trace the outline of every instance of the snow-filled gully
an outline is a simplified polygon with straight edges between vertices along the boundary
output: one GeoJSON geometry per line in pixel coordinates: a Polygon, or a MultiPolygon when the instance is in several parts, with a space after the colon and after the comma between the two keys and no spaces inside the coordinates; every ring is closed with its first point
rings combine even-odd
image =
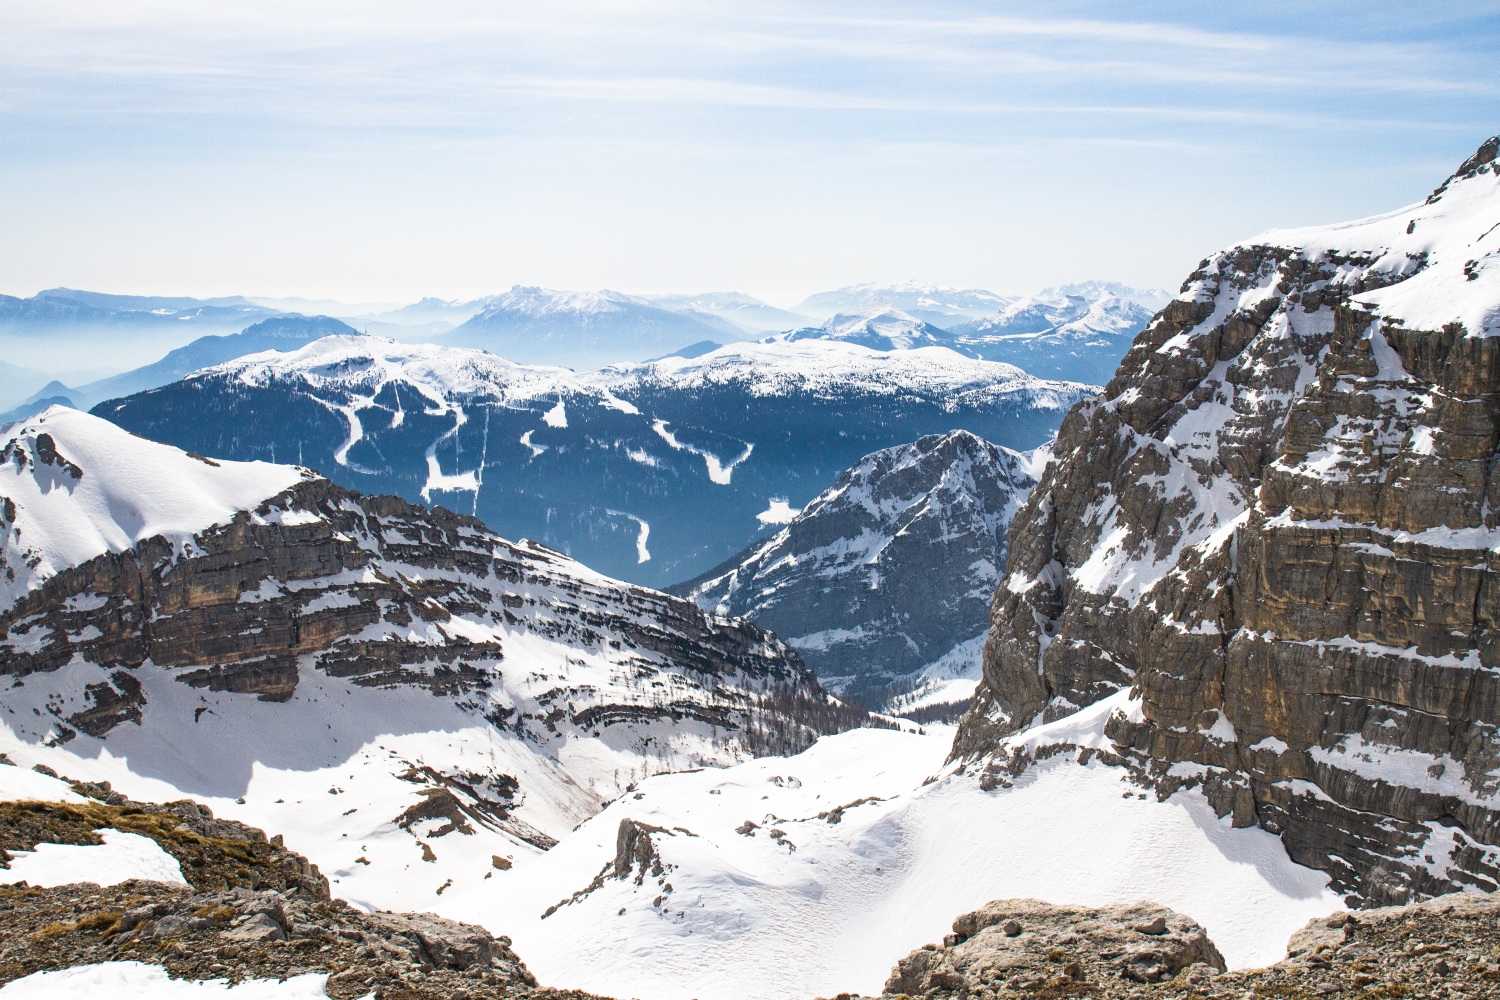
{"type": "Polygon", "coordinates": [[[681,441],[668,429],[668,420],[656,419],[652,424],[654,432],[673,449],[685,451],[703,458],[706,464],[707,473],[711,481],[719,485],[730,485],[734,469],[748,459],[752,453],[755,445],[751,442],[745,442],[745,449],[739,457],[725,465],[717,455],[681,441]]]}

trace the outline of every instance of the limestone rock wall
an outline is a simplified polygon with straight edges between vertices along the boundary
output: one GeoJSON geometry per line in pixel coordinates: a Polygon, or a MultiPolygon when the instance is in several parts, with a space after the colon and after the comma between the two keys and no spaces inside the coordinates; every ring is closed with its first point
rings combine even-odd
{"type": "Polygon", "coordinates": [[[1101,398],[1077,406],[1063,423],[1054,461],[1011,527],[1009,570],[994,597],[983,684],[954,748],[960,758],[992,756],[1008,735],[1039,717],[1053,719],[1128,685],[1139,701],[1108,726],[1123,756],[1165,796],[1185,784],[1203,787],[1222,814],[1279,833],[1297,861],[1326,869],[1355,900],[1386,904],[1463,887],[1496,888],[1500,826],[1500,711],[1496,622],[1500,614],[1500,479],[1500,272],[1482,266],[1499,255],[1500,179],[1491,142],[1425,203],[1399,213],[1331,229],[1275,233],[1207,259],[1138,340],[1101,398]]]}

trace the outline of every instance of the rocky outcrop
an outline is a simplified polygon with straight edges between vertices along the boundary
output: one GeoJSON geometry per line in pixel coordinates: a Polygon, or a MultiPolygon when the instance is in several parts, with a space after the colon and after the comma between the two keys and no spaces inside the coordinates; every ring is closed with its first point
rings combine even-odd
{"type": "Polygon", "coordinates": [[[496,938],[483,928],[423,913],[362,912],[328,896],[328,884],[311,864],[256,828],[216,818],[204,807],[184,802],[165,805],[128,801],[104,785],[77,784],[76,790],[98,798],[86,803],[5,802],[0,841],[10,849],[33,849],[38,843],[89,843],[94,830],[107,827],[147,836],[180,861],[188,887],[136,880],[108,887],[86,884],[51,887],[0,886],[0,984],[40,972],[108,961],[136,961],[163,965],[173,978],[245,980],[324,972],[330,998],[376,996],[409,998],[496,997],[530,993],[538,985],[504,937],[496,938]]]}
{"type": "Polygon", "coordinates": [[[1225,971],[1224,960],[1199,924],[1167,908],[1147,903],[1091,908],[1057,906],[1034,900],[996,901],[958,918],[942,948],[932,946],[917,950],[899,962],[885,986],[885,995],[924,995],[932,991],[1035,990],[1057,979],[1073,984],[1154,983],[1172,979],[1197,965],[1188,975],[1201,978],[1225,971]]]}
{"type": "Polygon", "coordinates": [[[279,837],[268,840],[263,831],[235,821],[218,818],[206,807],[188,800],[162,804],[129,801],[105,783],[75,783],[75,790],[95,800],[81,804],[27,801],[0,803],[0,865],[9,867],[13,851],[32,851],[41,843],[84,845],[103,843],[98,830],[117,830],[153,839],[177,862],[186,880],[198,889],[228,890],[237,888],[299,894],[314,900],[329,900],[329,883],[314,864],[285,848],[279,837]]]}
{"type": "Polygon", "coordinates": [[[981,689],[954,748],[966,760],[1004,753],[1004,737],[1037,718],[1056,719],[1125,686],[1138,700],[1108,724],[1119,754],[1164,796],[1185,785],[1201,787],[1221,813],[1280,834],[1294,860],[1327,870],[1351,899],[1378,904],[1500,882],[1500,759],[1499,615],[1500,481],[1500,323],[1500,179],[1490,143],[1425,203],[1402,212],[1328,229],[1272,233],[1207,259],[1137,340],[1102,398],[1075,406],[1062,425],[1051,466],[1012,526],[1009,571],[996,593],[981,689]]]}
{"type": "Polygon", "coordinates": [[[778,532],[702,578],[675,589],[716,613],[746,616],[788,640],[822,679],[873,709],[898,710],[909,706],[891,703],[905,693],[908,705],[925,694],[966,705],[971,688],[943,697],[944,682],[976,676],[978,648],[966,655],[959,642],[983,635],[988,619],[988,603],[1006,559],[1005,533],[1011,518],[1034,483],[1027,457],[961,430],[866,455],[778,532]]]}
{"type": "Polygon", "coordinates": [[[1420,904],[1341,913],[1312,921],[1289,940],[1286,959],[1270,967],[1225,973],[1216,949],[1193,920],[1149,903],[1097,908],[1051,906],[1031,900],[999,900],[958,919],[942,945],[928,944],[899,962],[884,989],[885,997],[998,998],[1079,996],[1167,1000],[1240,1000],[1250,997],[1310,998],[1327,996],[1386,997],[1411,996],[1489,997],[1499,994],[1500,901],[1486,894],[1449,894],[1420,904]]]}

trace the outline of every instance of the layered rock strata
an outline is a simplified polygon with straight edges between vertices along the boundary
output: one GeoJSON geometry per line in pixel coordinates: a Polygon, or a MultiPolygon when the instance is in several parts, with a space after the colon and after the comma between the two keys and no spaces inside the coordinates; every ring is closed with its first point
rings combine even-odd
{"type": "Polygon", "coordinates": [[[1009,571],[995,594],[982,685],[954,748],[966,760],[1004,753],[1004,737],[1038,718],[1055,719],[1127,686],[1137,700],[1108,724],[1121,756],[1164,796],[1183,786],[1199,786],[1224,815],[1280,833],[1294,860],[1327,870],[1354,901],[1385,903],[1500,882],[1500,672],[1500,577],[1500,477],[1500,172],[1492,139],[1425,202],[1384,216],[1336,227],[1270,233],[1207,259],[1138,339],[1102,397],[1075,406],[1063,423],[1052,463],[1011,528],[1009,571]]]}
{"type": "Polygon", "coordinates": [[[540,775],[530,760],[546,755],[550,797],[566,797],[564,813],[541,813],[561,833],[644,772],[739,761],[748,755],[801,750],[822,733],[861,724],[866,714],[827,697],[792,649],[754,624],[702,612],[690,602],[607,578],[535,543],[505,541],[471,518],[389,497],[362,496],[305,471],[263,464],[217,463],[135,438],[104,421],[73,411],[53,410],[18,426],[3,450],[0,562],[11,574],[0,590],[0,719],[28,743],[108,742],[126,726],[154,732],[148,740],[129,730],[136,756],[169,776],[234,797],[242,793],[252,760],[286,760],[296,769],[345,759],[360,748],[333,744],[350,733],[301,714],[336,690],[336,703],[379,715],[355,739],[402,731],[414,714],[435,733],[487,727],[509,756],[443,773],[392,758],[391,772],[423,788],[422,798],[397,820],[447,830],[497,824],[536,847],[553,841],[511,815],[540,775]],[[173,748],[217,725],[256,745],[236,747],[239,772],[213,773],[216,749],[206,744],[184,762],[173,748]],[[247,701],[290,703],[284,724],[273,712],[250,724],[247,701]]]}

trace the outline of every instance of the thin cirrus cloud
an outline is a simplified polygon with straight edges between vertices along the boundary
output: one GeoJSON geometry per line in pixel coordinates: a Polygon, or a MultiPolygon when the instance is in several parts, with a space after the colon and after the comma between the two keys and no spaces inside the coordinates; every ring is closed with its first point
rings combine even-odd
{"type": "Polygon", "coordinates": [[[1460,4],[1433,15],[1390,2],[1253,5],[1046,3],[760,3],[570,0],[544,5],[476,0],[209,3],[204,0],[92,0],[50,5],[0,1],[1,208],[23,237],[0,250],[9,293],[50,283],[124,285],[165,273],[197,290],[328,295],[479,294],[514,281],[651,289],[739,286],[784,300],[839,281],[914,277],[1014,288],[1092,276],[1165,284],[1217,243],[1264,227],[1392,208],[1492,130],[1498,108],[1488,68],[1499,29],[1483,4],[1460,4]]]}

